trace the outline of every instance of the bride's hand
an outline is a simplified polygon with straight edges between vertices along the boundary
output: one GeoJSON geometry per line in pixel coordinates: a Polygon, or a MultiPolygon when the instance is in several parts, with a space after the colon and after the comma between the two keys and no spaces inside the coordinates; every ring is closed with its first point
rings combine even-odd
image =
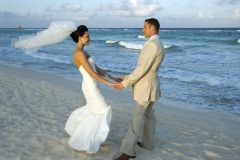
{"type": "Polygon", "coordinates": [[[117,90],[117,84],[110,83],[109,86],[116,90],[117,90]]]}

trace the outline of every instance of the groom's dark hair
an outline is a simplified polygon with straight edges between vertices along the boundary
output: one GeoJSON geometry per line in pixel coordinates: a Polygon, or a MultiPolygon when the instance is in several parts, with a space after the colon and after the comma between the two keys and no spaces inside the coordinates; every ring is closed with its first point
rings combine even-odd
{"type": "Polygon", "coordinates": [[[151,19],[147,19],[144,21],[149,23],[149,24],[154,26],[156,30],[157,34],[158,33],[160,26],[160,24],[157,19],[153,18],[149,18],[151,19]]]}
{"type": "Polygon", "coordinates": [[[71,33],[70,35],[74,42],[78,43],[78,39],[80,35],[81,38],[87,30],[88,32],[88,28],[84,25],[80,25],[77,29],[77,30],[71,33]]]}

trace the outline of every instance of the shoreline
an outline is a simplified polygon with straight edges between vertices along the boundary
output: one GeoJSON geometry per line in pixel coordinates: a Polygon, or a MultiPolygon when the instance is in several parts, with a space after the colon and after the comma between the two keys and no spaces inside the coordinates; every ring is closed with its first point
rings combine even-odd
{"type": "MultiPolygon", "coordinates": [[[[81,80],[77,81],[76,81],[70,78],[69,79],[62,76],[50,74],[51,73],[42,72],[19,67],[17,66],[13,66],[4,64],[0,64],[0,72],[6,72],[4,73],[12,74],[18,76],[22,78],[28,78],[33,79],[40,82],[41,81],[45,81],[55,85],[62,86],[73,89],[82,93],[81,88],[81,80]],[[55,79],[59,79],[56,82],[55,79]]],[[[234,121],[240,122],[240,115],[227,114],[226,112],[218,112],[213,110],[207,109],[200,107],[199,108],[197,104],[193,104],[181,101],[173,100],[166,99],[161,97],[158,101],[155,102],[158,104],[177,109],[197,112],[201,112],[207,114],[211,114],[216,115],[218,114],[226,118],[226,119],[230,119],[234,121]]],[[[101,86],[105,84],[101,84],[100,83],[100,87],[103,92],[102,94],[104,95],[107,100],[107,97],[111,97],[112,94],[117,94],[116,98],[113,100],[119,103],[120,102],[124,102],[127,98],[127,102],[132,100],[132,104],[136,102],[134,101],[131,93],[125,90],[119,91],[114,90],[111,88],[106,88],[109,86],[101,86]],[[120,98],[118,97],[124,97],[122,98],[118,99],[120,98]]]]}
{"type": "MultiPolygon", "coordinates": [[[[101,89],[102,92],[108,104],[112,106],[112,117],[111,130],[107,139],[96,154],[91,155],[81,152],[72,150],[67,144],[69,136],[64,130],[64,126],[68,117],[73,110],[85,105],[85,99],[81,90],[81,83],[68,80],[62,77],[45,73],[2,65],[0,65],[0,80],[1,90],[0,94],[1,98],[0,109],[1,120],[0,124],[1,128],[0,133],[0,159],[4,160],[9,158],[16,159],[32,159],[36,160],[49,159],[93,159],[91,160],[104,159],[109,160],[118,150],[130,124],[134,107],[134,101],[131,94],[119,91],[101,89]]],[[[170,159],[186,159],[195,160],[212,159],[216,160],[229,159],[236,160],[240,159],[240,141],[239,137],[240,131],[239,124],[239,120],[229,116],[216,113],[210,113],[203,110],[193,110],[181,109],[178,107],[172,106],[160,100],[156,103],[155,107],[157,120],[155,138],[155,150],[150,152],[136,146],[137,157],[136,160],[153,159],[167,160],[170,159]]]]}

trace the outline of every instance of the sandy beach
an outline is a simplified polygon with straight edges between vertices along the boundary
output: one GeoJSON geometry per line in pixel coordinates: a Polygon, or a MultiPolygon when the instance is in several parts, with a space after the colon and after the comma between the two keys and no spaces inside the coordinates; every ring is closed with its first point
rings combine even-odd
{"type": "MultiPolygon", "coordinates": [[[[91,155],[71,149],[67,144],[69,136],[64,129],[66,121],[71,112],[77,108],[85,105],[85,99],[81,90],[81,83],[68,80],[61,77],[39,72],[0,65],[0,141],[0,160],[70,160],[74,159],[83,160],[110,160],[114,154],[119,148],[131,122],[134,105],[134,101],[131,94],[120,91],[102,90],[107,101],[112,107],[112,116],[111,131],[106,141],[101,146],[100,150],[95,154],[91,155]]],[[[161,100],[156,103],[156,113],[157,121],[155,137],[155,150],[148,151],[136,146],[137,155],[136,160],[240,160],[240,125],[239,118],[205,111],[199,111],[180,109],[181,107],[171,106],[165,103],[162,105],[161,100]]]]}

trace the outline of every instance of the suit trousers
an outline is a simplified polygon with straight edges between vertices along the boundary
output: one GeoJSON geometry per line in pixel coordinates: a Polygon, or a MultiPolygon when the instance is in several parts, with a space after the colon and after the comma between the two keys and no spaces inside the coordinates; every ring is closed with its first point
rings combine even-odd
{"type": "Polygon", "coordinates": [[[154,103],[156,103],[152,101],[136,101],[136,103],[134,111],[132,123],[128,130],[128,131],[123,141],[121,146],[120,151],[126,154],[131,156],[135,156],[135,147],[138,140],[141,134],[142,133],[143,133],[142,138],[142,142],[143,148],[147,149],[148,150],[153,150],[154,148],[154,143],[153,145],[156,122],[154,103]]]}

